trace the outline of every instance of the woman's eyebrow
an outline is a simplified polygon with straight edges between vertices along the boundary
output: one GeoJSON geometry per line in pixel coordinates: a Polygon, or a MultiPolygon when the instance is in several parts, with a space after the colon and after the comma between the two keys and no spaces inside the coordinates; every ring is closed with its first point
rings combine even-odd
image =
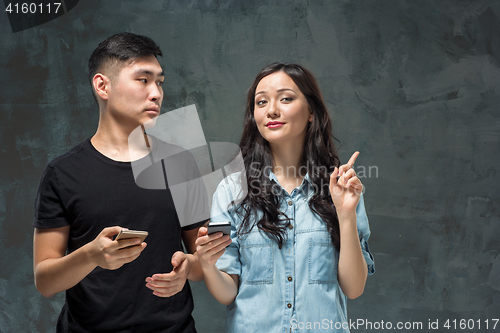
{"type": "Polygon", "coordinates": [[[290,91],[294,92],[295,94],[295,91],[293,89],[289,88],[282,88],[278,90],[277,91],[277,92],[290,91]]]}
{"type": "MultiPolygon", "coordinates": [[[[290,91],[294,92],[295,94],[295,91],[293,89],[289,88],[280,88],[282,89],[278,89],[277,92],[290,91]]],[[[265,91],[258,91],[260,92],[256,92],[255,95],[256,96],[260,94],[263,94],[267,92],[265,91]]]]}

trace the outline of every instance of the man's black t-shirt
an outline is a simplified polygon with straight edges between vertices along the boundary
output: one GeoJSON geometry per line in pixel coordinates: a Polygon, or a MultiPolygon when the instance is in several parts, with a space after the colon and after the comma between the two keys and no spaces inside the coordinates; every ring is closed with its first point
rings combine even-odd
{"type": "MultiPolygon", "coordinates": [[[[168,273],[172,271],[171,258],[176,251],[182,251],[181,231],[197,227],[204,223],[208,214],[200,217],[199,222],[181,227],[166,177],[160,177],[167,184],[161,189],[148,189],[139,187],[134,179],[131,163],[114,161],[101,154],[91,145],[90,138],[49,163],[42,176],[35,204],[34,228],[56,228],[70,225],[70,232],[67,252],[71,252],[92,241],[105,227],[116,226],[148,231],[147,246],[138,258],[116,270],[108,270],[97,267],[77,285],[66,291],[66,300],[57,324],[57,332],[195,332],[194,321],[191,316],[193,302],[190,288],[187,282],[182,291],[170,298],[161,298],[153,295],[151,290],[145,286],[145,278],[156,273],[168,273]]],[[[150,169],[165,176],[165,168],[177,168],[176,178],[196,179],[200,175],[191,153],[177,154],[169,163],[155,163],[150,169]]],[[[193,205],[207,205],[205,198],[200,194],[198,203],[186,200],[186,207],[193,205]]],[[[162,148],[174,147],[165,143],[162,148]]],[[[148,164],[148,156],[143,161],[148,164]]]]}

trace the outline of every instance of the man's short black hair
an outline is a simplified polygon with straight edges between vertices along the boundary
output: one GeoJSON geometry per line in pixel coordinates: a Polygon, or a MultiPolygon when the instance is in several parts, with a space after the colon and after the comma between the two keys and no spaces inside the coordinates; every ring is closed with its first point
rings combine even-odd
{"type": "Polygon", "coordinates": [[[89,76],[90,81],[92,82],[94,75],[103,69],[102,67],[107,61],[114,60],[122,61],[131,60],[152,55],[156,57],[163,55],[158,45],[151,39],[147,37],[126,32],[113,35],[102,42],[99,45],[93,52],[88,62],[89,76]]]}

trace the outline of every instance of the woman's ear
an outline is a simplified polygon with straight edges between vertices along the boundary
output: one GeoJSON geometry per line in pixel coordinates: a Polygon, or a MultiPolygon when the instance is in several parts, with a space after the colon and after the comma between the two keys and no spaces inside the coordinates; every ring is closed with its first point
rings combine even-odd
{"type": "Polygon", "coordinates": [[[309,122],[312,122],[313,118],[313,113],[311,109],[308,110],[310,111],[309,120],[308,118],[309,122]]]}
{"type": "Polygon", "coordinates": [[[101,73],[98,73],[94,75],[93,80],[93,87],[95,92],[97,96],[103,100],[107,100],[108,98],[108,94],[109,90],[110,80],[108,77],[101,73]]]}

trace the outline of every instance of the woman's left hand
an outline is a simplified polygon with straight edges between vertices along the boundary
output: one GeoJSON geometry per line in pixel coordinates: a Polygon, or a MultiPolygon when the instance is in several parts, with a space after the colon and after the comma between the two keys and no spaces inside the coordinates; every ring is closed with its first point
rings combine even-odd
{"type": "Polygon", "coordinates": [[[343,215],[355,213],[359,200],[361,194],[363,190],[363,185],[356,175],[355,171],[352,168],[360,152],[356,151],[351,157],[350,160],[339,168],[336,167],[330,178],[330,191],[332,199],[340,219],[340,216],[343,215]]]}

